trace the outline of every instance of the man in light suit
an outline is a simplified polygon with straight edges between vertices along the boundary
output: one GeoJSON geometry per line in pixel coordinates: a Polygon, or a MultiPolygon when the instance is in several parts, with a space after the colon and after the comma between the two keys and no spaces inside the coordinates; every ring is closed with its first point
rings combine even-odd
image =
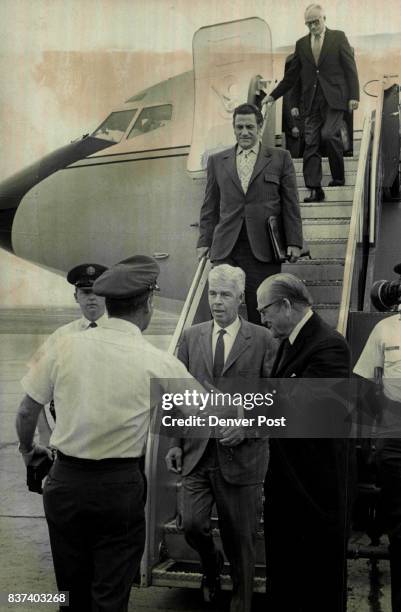
{"type": "Polygon", "coordinates": [[[288,258],[292,263],[298,259],[302,245],[302,227],[294,166],[288,151],[274,148],[262,148],[260,141],[263,117],[256,105],[244,104],[234,109],[233,124],[237,146],[211,156],[208,161],[205,197],[200,216],[200,234],[198,242],[198,258],[208,254],[213,264],[227,263],[241,267],[246,275],[245,298],[249,321],[260,324],[256,301],[256,289],[266,277],[280,271],[281,265],[275,261],[272,245],[267,233],[266,223],[269,217],[276,216],[281,218],[288,258]]]}
{"type": "MultiPolygon", "coordinates": [[[[349,510],[354,473],[354,460],[352,444],[347,439],[305,438],[270,439],[271,456],[265,484],[265,511],[264,518],[269,612],[323,612],[343,612],[346,608],[346,562],[349,510]]],[[[350,353],[346,341],[338,332],[331,328],[311,309],[312,299],[303,282],[291,274],[278,274],[264,281],[257,291],[258,303],[263,323],[269,327],[275,337],[282,340],[271,373],[271,378],[326,378],[349,379],[350,353]]],[[[313,398],[312,383],[306,398],[306,404],[302,404],[302,391],[306,383],[305,379],[297,395],[297,402],[308,407],[317,400],[318,414],[330,406],[324,398],[313,398]]],[[[342,418],[343,406],[338,402],[338,409],[342,418]]]]}
{"type": "MultiPolygon", "coordinates": [[[[203,570],[202,589],[205,599],[210,601],[216,598],[219,588],[219,577],[223,556],[214,547],[210,517],[213,503],[216,502],[221,536],[225,553],[230,563],[233,588],[230,612],[249,612],[251,608],[255,558],[255,542],[259,513],[261,486],[267,469],[268,455],[268,442],[262,439],[245,439],[241,428],[223,427],[215,437],[187,438],[173,440],[166,458],[167,468],[183,476],[183,525],[186,541],[200,554],[203,570]]],[[[214,320],[196,325],[184,332],[178,355],[189,371],[201,384],[215,382],[217,386],[224,380],[231,378],[235,385],[241,377],[253,381],[269,375],[276,346],[269,332],[262,327],[250,323],[238,317],[238,309],[243,297],[245,278],[243,271],[239,268],[223,264],[212,269],[209,275],[209,302],[214,320]]]]}
{"type": "MultiPolygon", "coordinates": [[[[301,81],[300,91],[305,113],[305,128],[304,171],[305,185],[312,191],[304,202],[319,202],[326,198],[321,186],[322,172],[320,146],[322,141],[326,146],[332,178],[329,186],[344,186],[343,144],[340,131],[344,112],[358,109],[359,93],[359,84],[357,70],[352,49],[343,31],[326,29],[324,11],[320,5],[312,4],[305,10],[305,23],[311,33],[297,41],[291,65],[283,79],[265,100],[266,103],[272,103],[301,81]]],[[[295,117],[299,112],[298,105],[293,110],[295,117]]]]}

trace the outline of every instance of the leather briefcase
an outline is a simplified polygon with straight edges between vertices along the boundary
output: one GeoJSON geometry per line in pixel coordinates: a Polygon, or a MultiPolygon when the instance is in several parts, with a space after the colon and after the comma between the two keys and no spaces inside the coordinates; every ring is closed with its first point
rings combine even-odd
{"type": "Polygon", "coordinates": [[[286,248],[283,229],[282,227],[280,218],[275,216],[270,216],[267,221],[267,232],[271,242],[273,250],[274,258],[277,263],[281,263],[285,262],[287,258],[286,253],[286,248]]]}

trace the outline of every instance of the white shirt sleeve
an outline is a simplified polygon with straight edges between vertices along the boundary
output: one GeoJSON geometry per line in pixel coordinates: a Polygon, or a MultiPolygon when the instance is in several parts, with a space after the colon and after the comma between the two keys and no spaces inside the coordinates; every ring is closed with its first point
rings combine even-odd
{"type": "Polygon", "coordinates": [[[383,342],[377,324],[372,331],[358,360],[353,370],[355,374],[367,379],[374,379],[375,375],[375,367],[384,367],[384,359],[383,342]]]}
{"type": "Polygon", "coordinates": [[[54,380],[54,376],[56,360],[56,352],[54,344],[44,353],[41,353],[38,360],[33,362],[28,372],[20,382],[24,390],[32,399],[41,404],[47,404],[53,398],[54,380]]]}

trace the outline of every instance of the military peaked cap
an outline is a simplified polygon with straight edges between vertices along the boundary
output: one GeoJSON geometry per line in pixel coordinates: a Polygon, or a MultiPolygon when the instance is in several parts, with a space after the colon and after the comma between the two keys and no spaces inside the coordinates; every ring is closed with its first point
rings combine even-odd
{"type": "Polygon", "coordinates": [[[95,280],[107,270],[107,267],[99,264],[89,263],[84,263],[73,268],[68,272],[67,277],[67,281],[71,284],[78,288],[92,287],[95,280]]]}
{"type": "Polygon", "coordinates": [[[144,255],[135,255],[116,264],[103,273],[96,281],[93,288],[95,294],[116,299],[125,299],[137,296],[147,291],[154,290],[159,290],[156,282],[160,271],[158,263],[154,258],[144,255]]]}

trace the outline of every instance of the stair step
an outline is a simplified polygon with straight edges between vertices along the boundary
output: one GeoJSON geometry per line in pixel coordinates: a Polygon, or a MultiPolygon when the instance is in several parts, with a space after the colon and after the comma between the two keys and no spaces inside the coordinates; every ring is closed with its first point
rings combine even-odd
{"type": "Polygon", "coordinates": [[[350,218],[352,211],[352,204],[349,202],[337,202],[335,203],[326,201],[321,203],[308,203],[300,202],[301,216],[303,220],[311,218],[313,219],[318,218],[334,219],[335,218],[350,218]]]}
{"type": "Polygon", "coordinates": [[[327,281],[338,280],[342,281],[344,272],[344,260],[334,260],[330,262],[326,260],[305,260],[301,259],[296,263],[286,263],[282,265],[282,271],[288,273],[294,274],[304,281],[312,280],[321,281],[327,281]]]}
{"type": "MultiPolygon", "coordinates": [[[[355,186],[356,178],[356,172],[345,172],[345,186],[355,186]]],[[[305,184],[302,172],[296,172],[297,184],[298,187],[305,187],[305,184]]],[[[330,173],[325,173],[322,178],[322,187],[326,187],[332,178],[330,173]]]]}
{"type": "MultiPolygon", "coordinates": [[[[358,163],[358,156],[352,157],[344,157],[344,164],[345,172],[351,171],[356,172],[358,163]]],[[[297,173],[302,173],[303,161],[300,157],[293,159],[295,169],[297,173]]],[[[329,174],[330,170],[329,163],[327,157],[322,158],[322,170],[323,174],[329,174]]]]}
{"type": "Polygon", "coordinates": [[[343,283],[342,280],[322,281],[308,280],[305,282],[312,296],[314,305],[315,304],[323,303],[333,305],[333,307],[337,307],[341,300],[342,287],[343,283]]]}
{"type": "MultiPolygon", "coordinates": [[[[202,575],[199,564],[176,561],[170,559],[162,563],[152,569],[152,586],[163,586],[200,589],[202,575]]],[[[254,592],[261,593],[265,593],[265,571],[264,567],[256,565],[255,569],[254,588],[254,592]]],[[[232,590],[232,585],[228,565],[225,565],[221,575],[221,586],[222,590],[232,590]]]]}
{"type": "Polygon", "coordinates": [[[329,261],[333,258],[344,258],[347,244],[347,239],[343,238],[326,238],[325,240],[317,239],[309,240],[308,245],[312,259],[326,259],[329,261]]]}
{"type": "MultiPolygon", "coordinates": [[[[332,202],[346,202],[344,201],[352,202],[354,193],[354,187],[350,186],[345,186],[341,187],[325,187],[324,191],[325,193],[325,201],[332,202]]],[[[310,196],[310,190],[304,187],[301,187],[298,189],[300,201],[303,202],[304,198],[310,196]]]]}
{"type": "Polygon", "coordinates": [[[349,219],[336,218],[331,220],[323,219],[308,219],[303,221],[303,233],[305,240],[309,242],[314,240],[335,239],[347,239],[349,232],[349,219]]]}

